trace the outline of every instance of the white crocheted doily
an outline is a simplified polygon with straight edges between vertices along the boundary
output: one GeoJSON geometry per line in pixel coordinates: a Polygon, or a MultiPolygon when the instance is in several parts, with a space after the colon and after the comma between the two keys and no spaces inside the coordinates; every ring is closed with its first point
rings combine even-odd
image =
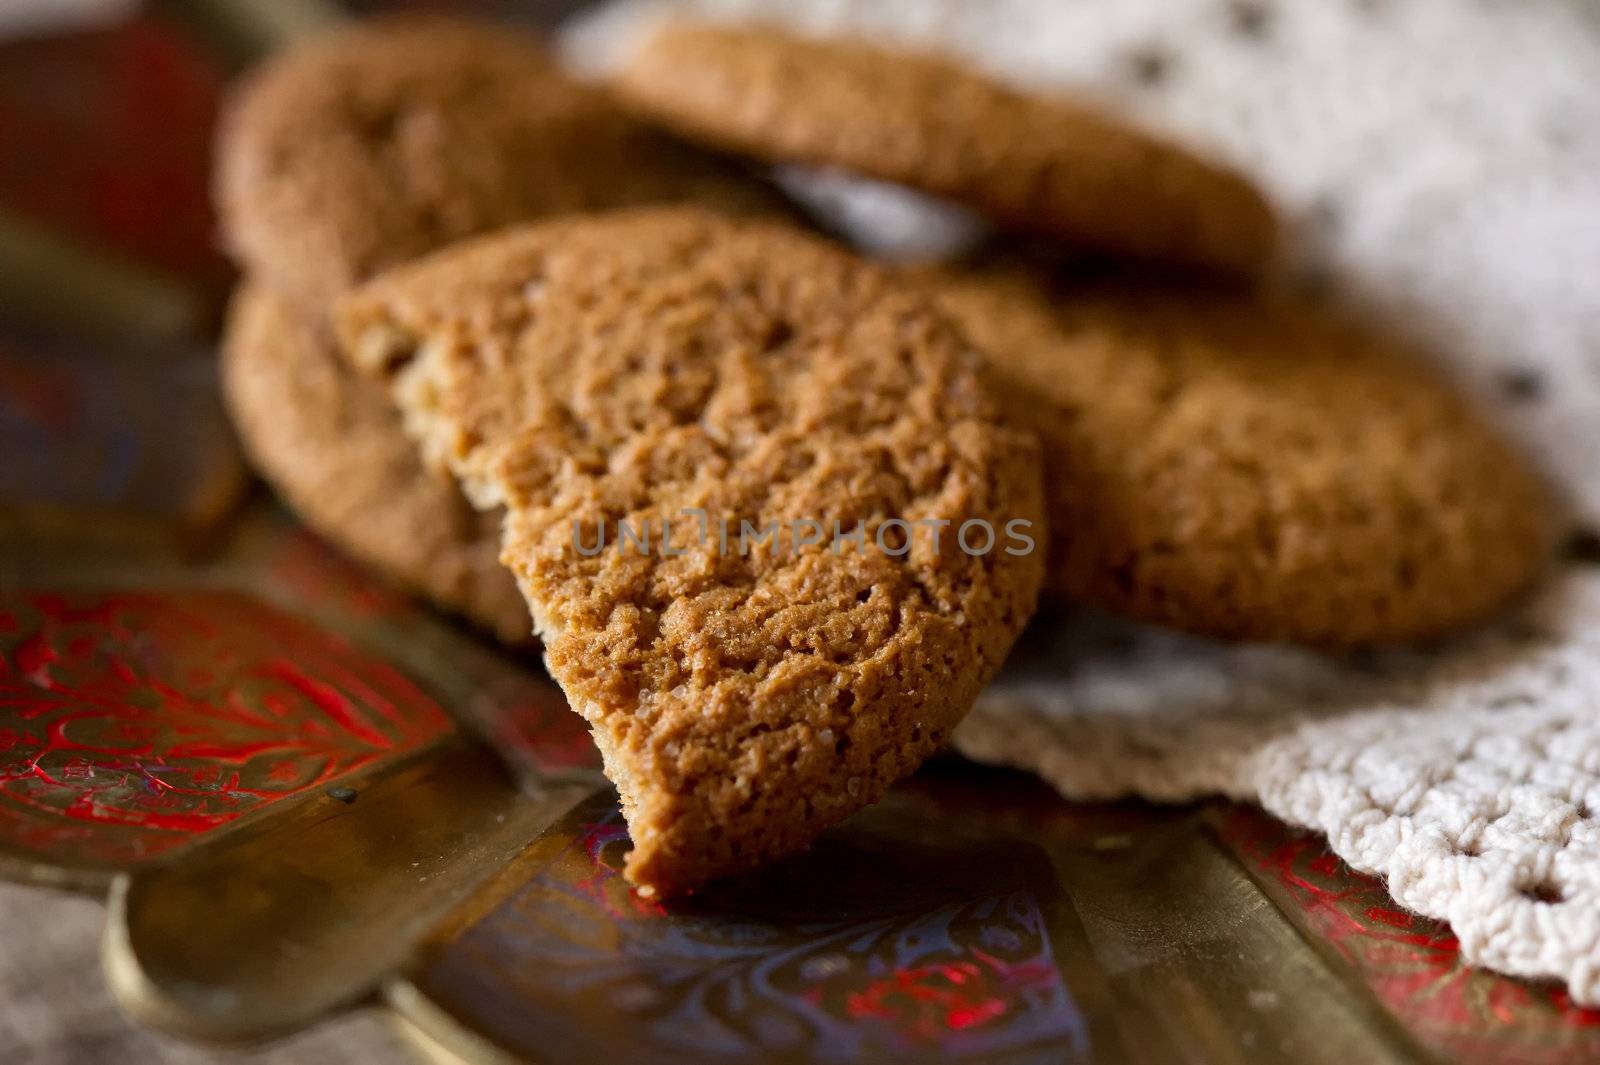
{"type": "MultiPolygon", "coordinates": [[[[1083,91],[1256,173],[1295,225],[1297,272],[1419,333],[1564,485],[1580,526],[1600,520],[1600,9],[1577,0],[1254,0],[681,0],[697,11],[855,29],[962,50],[1003,77],[1083,91]]],[[[1491,630],[1435,650],[1334,659],[1271,646],[1226,646],[1094,617],[1042,620],[956,738],[968,756],[1035,769],[1068,797],[1179,800],[1215,793],[1255,800],[1282,819],[1326,833],[1335,851],[1357,869],[1383,876],[1399,904],[1451,923],[1467,961],[1515,975],[1564,979],[1577,1002],[1600,1006],[1600,537],[1579,534],[1559,571],[1533,602],[1491,630]]],[[[567,39],[594,63],[663,3],[625,0],[584,21],[567,39]]],[[[861,203],[843,221],[870,225],[871,203],[861,203]]]]}

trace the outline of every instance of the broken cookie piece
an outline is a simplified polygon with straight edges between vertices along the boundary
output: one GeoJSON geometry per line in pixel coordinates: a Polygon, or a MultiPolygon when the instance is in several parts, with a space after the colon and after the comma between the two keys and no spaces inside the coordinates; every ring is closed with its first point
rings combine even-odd
{"type": "Polygon", "coordinates": [[[652,209],[546,223],[463,244],[381,278],[343,301],[337,320],[347,355],[388,383],[426,457],[453,470],[478,505],[507,507],[504,550],[545,642],[549,670],[588,721],[619,791],[634,843],[625,872],[644,892],[671,895],[802,848],[821,830],[875,800],[940,746],[998,667],[1031,611],[1042,575],[1041,483],[1036,441],[1003,422],[962,334],[917,290],[830,244],[777,223],[740,223],[696,209],[652,209]]]}

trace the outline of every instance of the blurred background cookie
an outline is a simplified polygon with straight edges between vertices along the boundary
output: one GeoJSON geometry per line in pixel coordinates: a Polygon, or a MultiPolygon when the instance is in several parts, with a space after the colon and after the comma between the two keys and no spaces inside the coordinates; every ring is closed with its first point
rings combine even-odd
{"type": "Polygon", "coordinates": [[[397,17],[369,22],[310,39],[268,60],[238,91],[219,134],[215,189],[226,245],[257,280],[315,314],[346,289],[386,268],[477,232],[557,213],[668,201],[697,201],[732,210],[769,210],[779,201],[751,178],[624,115],[602,91],[574,83],[558,70],[539,38],[513,29],[439,17],[397,17]]]}
{"type": "Polygon", "coordinates": [[[630,106],[690,138],[771,162],[832,169],[910,187],[965,205],[1006,229],[1051,235],[1083,250],[1163,264],[1240,274],[1256,273],[1273,254],[1277,225],[1268,203],[1246,178],[1178,147],[1071,101],[1009,89],[952,58],[886,48],[861,40],[808,38],[769,28],[667,23],[623,63],[614,80],[618,93],[630,106]]]}

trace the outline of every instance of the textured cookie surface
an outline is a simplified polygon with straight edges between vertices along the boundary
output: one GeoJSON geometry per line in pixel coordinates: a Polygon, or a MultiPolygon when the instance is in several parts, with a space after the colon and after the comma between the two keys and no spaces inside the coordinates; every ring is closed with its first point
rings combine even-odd
{"type": "Polygon", "coordinates": [[[910,185],[975,207],[1009,228],[1052,233],[1088,248],[1137,258],[1237,272],[1253,271],[1271,255],[1277,225],[1262,196],[1245,179],[1173,146],[1068,102],[1013,91],[948,58],[891,51],[849,39],[806,39],[772,29],[668,25],[645,43],[620,71],[615,84],[623,100],[688,136],[764,159],[844,168],[870,177],[910,185]]]}
{"type": "Polygon", "coordinates": [[[219,138],[216,193],[229,250],[262,282],[315,314],[357,281],[464,236],[554,213],[651,202],[697,200],[753,209],[769,202],[759,189],[696,151],[626,118],[603,93],[568,81],[554,66],[536,37],[451,19],[410,17],[379,20],[317,38],[271,59],[246,82],[229,111],[219,138]]]}
{"type": "Polygon", "coordinates": [[[328,329],[302,320],[267,291],[248,284],[240,288],[231,307],[223,349],[222,378],[229,410],[252,462],[305,521],[332,542],[407,587],[513,641],[528,640],[533,627],[510,573],[499,562],[499,519],[471,509],[450,477],[424,469],[394,407],[380,386],[355,372],[341,357],[328,329]]]}
{"type": "Polygon", "coordinates": [[[941,301],[993,361],[997,388],[1032,419],[1042,437],[1052,546],[1046,585],[1136,618],[1216,636],[1286,640],[1336,647],[1429,637],[1479,620],[1528,583],[1546,556],[1550,513],[1540,482],[1524,461],[1403,344],[1304,303],[1109,284],[1048,291],[1021,271],[941,276],[941,301]]]}
{"type": "MultiPolygon", "coordinates": [[[[819,830],[875,799],[937,748],[999,665],[1031,609],[1041,572],[1040,554],[1007,554],[1006,523],[1041,520],[1037,447],[1030,434],[1003,426],[963,337],[920,293],[836,247],[777,224],[741,224],[688,209],[630,212],[536,226],[468,243],[387,275],[344,300],[337,319],[347,354],[390,379],[410,425],[430,454],[454,468],[480,503],[507,506],[506,553],[546,642],[548,667],[592,727],[621,795],[635,845],[626,872],[645,889],[669,894],[803,847],[819,830]],[[956,530],[973,520],[990,523],[998,539],[986,555],[959,549],[956,530]],[[648,553],[619,538],[619,521],[652,535],[648,553]],[[662,521],[671,521],[670,558],[661,547],[662,521]],[[861,526],[862,544],[833,539],[861,526]],[[952,522],[941,530],[893,522],[952,522]]],[[[967,545],[986,546],[976,525],[967,545]]]]}

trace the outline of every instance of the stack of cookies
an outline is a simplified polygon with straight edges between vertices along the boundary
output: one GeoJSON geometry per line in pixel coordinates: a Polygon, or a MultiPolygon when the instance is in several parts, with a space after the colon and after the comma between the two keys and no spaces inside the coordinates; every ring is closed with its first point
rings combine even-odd
{"type": "Polygon", "coordinates": [[[411,19],[349,28],[276,57],[242,89],[221,137],[217,190],[228,243],[245,270],[223,350],[227,398],[254,463],[313,528],[394,579],[511,642],[539,636],[551,674],[592,727],[635,841],[626,873],[644,892],[669,896],[794,851],[912,771],[948,738],[1028,621],[1041,591],[1194,633],[1336,648],[1425,639],[1481,620],[1529,583],[1547,551],[1550,511],[1537,475],[1405,345],[1321,307],[1264,294],[1278,227],[1264,198],[1243,177],[1073,102],[1022,95],[942,57],[893,53],[859,41],[802,39],[765,28],[665,26],[602,87],[572,82],[536,38],[461,22],[411,19]],[[813,231],[766,178],[795,168],[910,187],[975,217],[989,235],[981,252],[956,263],[874,263],[813,231]]]}

